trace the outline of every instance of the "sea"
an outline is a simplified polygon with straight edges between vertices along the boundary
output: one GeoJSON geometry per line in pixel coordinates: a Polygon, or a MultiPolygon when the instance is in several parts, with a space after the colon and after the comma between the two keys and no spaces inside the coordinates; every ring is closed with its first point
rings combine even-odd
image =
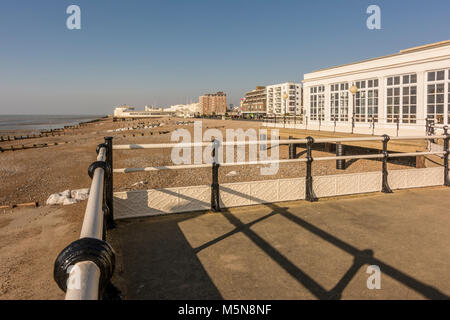
{"type": "Polygon", "coordinates": [[[0,115],[0,131],[7,131],[24,130],[37,131],[47,129],[55,129],[70,125],[76,125],[80,123],[97,119],[104,117],[106,115],[0,115]]]}

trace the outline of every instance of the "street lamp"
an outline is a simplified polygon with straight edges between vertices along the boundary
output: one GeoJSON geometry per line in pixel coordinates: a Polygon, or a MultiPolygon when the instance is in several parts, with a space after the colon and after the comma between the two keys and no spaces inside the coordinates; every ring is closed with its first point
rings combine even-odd
{"type": "Polygon", "coordinates": [[[285,104],[284,119],[284,124],[286,124],[286,120],[287,104],[288,94],[285,92],[283,96],[283,97],[285,104]]]}
{"type": "Polygon", "coordinates": [[[351,133],[353,134],[355,125],[355,96],[358,91],[358,88],[354,85],[352,85],[349,90],[350,92],[353,96],[353,100],[352,115],[352,129],[351,133]]]}

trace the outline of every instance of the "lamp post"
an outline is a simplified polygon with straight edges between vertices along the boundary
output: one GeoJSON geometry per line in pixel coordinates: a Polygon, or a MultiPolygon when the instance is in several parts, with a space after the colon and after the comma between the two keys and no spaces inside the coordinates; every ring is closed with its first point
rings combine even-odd
{"type": "Polygon", "coordinates": [[[352,115],[352,129],[351,133],[353,134],[354,133],[355,121],[355,96],[358,91],[358,88],[354,85],[352,85],[349,90],[350,92],[353,96],[353,100],[352,115]]]}
{"type": "Polygon", "coordinates": [[[285,92],[283,96],[283,99],[285,103],[284,118],[284,125],[286,124],[286,120],[287,104],[288,94],[285,92]]]}

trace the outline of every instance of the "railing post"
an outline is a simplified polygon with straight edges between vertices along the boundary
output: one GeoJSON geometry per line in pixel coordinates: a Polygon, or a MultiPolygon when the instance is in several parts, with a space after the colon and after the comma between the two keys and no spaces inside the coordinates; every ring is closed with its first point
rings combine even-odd
{"type": "Polygon", "coordinates": [[[109,165],[111,169],[109,176],[104,175],[107,180],[105,180],[105,194],[106,196],[105,203],[107,207],[106,224],[107,228],[110,229],[115,227],[114,217],[113,194],[113,137],[105,137],[105,143],[107,147],[106,150],[106,161],[109,165]]]}
{"type": "Polygon", "coordinates": [[[311,137],[309,136],[305,139],[307,139],[307,161],[306,182],[305,188],[306,192],[306,200],[312,202],[314,202],[318,200],[315,196],[313,190],[312,166],[313,159],[312,156],[312,146],[315,140],[311,137]]]}
{"type": "MultiPolygon", "coordinates": [[[[336,143],[336,156],[344,156],[345,154],[344,149],[344,145],[343,147],[342,143],[336,143]]],[[[345,170],[346,162],[346,160],[344,159],[340,159],[336,160],[336,169],[341,170],[345,170]]]]}
{"type": "Polygon", "coordinates": [[[398,138],[399,134],[399,117],[397,117],[396,120],[396,130],[397,134],[396,134],[398,138]]]}
{"type": "Polygon", "coordinates": [[[372,135],[374,135],[375,126],[374,115],[372,115],[372,135]]]}
{"type": "Polygon", "coordinates": [[[212,142],[212,155],[213,159],[212,168],[212,173],[211,196],[211,210],[214,212],[219,212],[221,211],[220,204],[219,191],[218,172],[220,164],[218,162],[218,148],[219,144],[217,140],[215,138],[212,142]]]}
{"type": "Polygon", "coordinates": [[[384,134],[383,137],[384,138],[383,143],[383,149],[382,154],[383,152],[382,175],[382,192],[385,193],[392,193],[392,191],[388,183],[388,177],[387,162],[388,158],[387,145],[390,139],[389,135],[384,134]]]}
{"type": "Polygon", "coordinates": [[[444,139],[444,146],[443,151],[445,152],[444,155],[444,186],[450,187],[449,170],[448,164],[449,154],[449,142],[450,136],[448,133],[448,126],[444,126],[444,135],[446,136],[444,139]]]}
{"type": "MultiPolygon", "coordinates": [[[[289,145],[289,159],[295,159],[296,152],[296,148],[295,144],[291,143],[289,145]]],[[[294,138],[291,136],[289,136],[289,140],[291,140],[294,138]]]]}

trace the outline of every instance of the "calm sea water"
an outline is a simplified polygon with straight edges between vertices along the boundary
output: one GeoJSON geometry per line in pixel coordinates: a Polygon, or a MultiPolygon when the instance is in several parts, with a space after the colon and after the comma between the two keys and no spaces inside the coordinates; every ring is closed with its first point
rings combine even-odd
{"type": "Polygon", "coordinates": [[[105,115],[0,115],[0,130],[6,130],[10,131],[15,130],[31,130],[52,129],[61,128],[68,125],[75,125],[79,123],[96,119],[103,117],[105,115]]]}

